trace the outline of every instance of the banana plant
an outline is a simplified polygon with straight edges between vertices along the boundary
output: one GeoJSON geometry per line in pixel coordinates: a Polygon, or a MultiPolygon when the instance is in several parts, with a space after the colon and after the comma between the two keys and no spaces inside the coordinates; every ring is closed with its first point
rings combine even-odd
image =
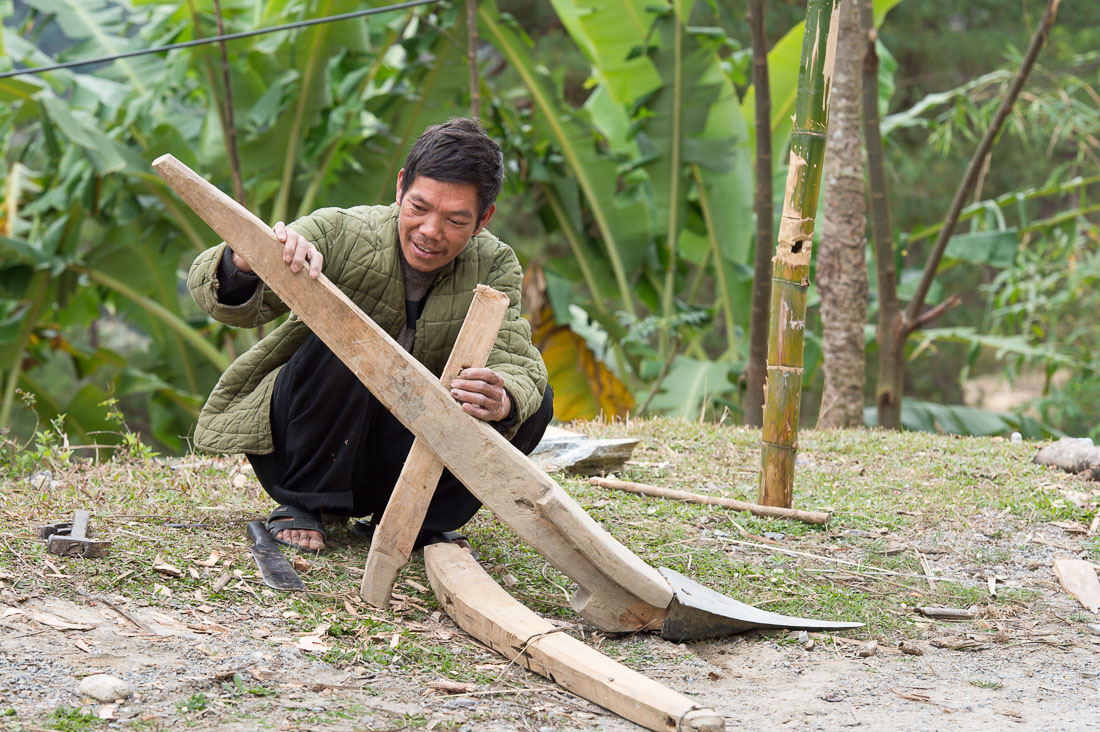
{"type": "MultiPolygon", "coordinates": [[[[111,427],[109,403],[116,398],[131,422],[169,448],[179,449],[205,396],[230,359],[254,341],[253,333],[231,331],[199,313],[179,283],[196,252],[216,243],[204,225],[174,199],[148,167],[152,158],[169,151],[228,188],[227,141],[217,110],[224,92],[203,64],[217,57],[213,46],[120,60],[81,74],[63,70],[0,80],[0,164],[7,173],[0,203],[0,385],[0,426],[13,420],[18,389],[35,395],[40,419],[60,417],[76,440],[98,440],[94,433],[111,427]]],[[[447,117],[462,87],[425,81],[448,46],[446,10],[418,10],[229,43],[232,88],[250,203],[261,213],[283,215],[314,206],[354,204],[391,197],[394,174],[360,175],[379,170],[378,158],[397,160],[423,125],[447,117]]],[[[172,0],[29,0],[29,36],[5,24],[0,35],[8,59],[28,66],[113,53],[215,33],[210,2],[172,0]],[[38,33],[48,31],[72,41],[54,60],[37,48],[38,33]]],[[[267,1],[224,0],[227,32],[360,8],[350,0],[267,1]]]]}

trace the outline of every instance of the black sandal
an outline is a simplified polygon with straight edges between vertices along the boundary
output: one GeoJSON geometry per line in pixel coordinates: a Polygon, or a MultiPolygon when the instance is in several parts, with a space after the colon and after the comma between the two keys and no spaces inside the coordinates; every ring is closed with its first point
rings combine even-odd
{"type": "Polygon", "coordinates": [[[287,505],[281,505],[272,511],[266,522],[265,527],[272,538],[276,543],[292,547],[298,550],[314,553],[324,550],[313,550],[301,545],[279,539],[278,534],[286,530],[296,530],[315,531],[321,534],[322,540],[327,546],[327,533],[318,513],[287,505]]]}

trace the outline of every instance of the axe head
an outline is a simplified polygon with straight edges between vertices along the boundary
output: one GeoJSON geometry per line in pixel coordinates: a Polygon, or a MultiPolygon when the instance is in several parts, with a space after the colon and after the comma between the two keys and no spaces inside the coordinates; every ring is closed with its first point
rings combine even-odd
{"type": "Polygon", "coordinates": [[[65,535],[58,533],[49,536],[47,541],[48,551],[61,556],[73,557],[96,558],[106,555],[111,544],[109,540],[95,540],[84,537],[77,538],[70,535],[65,535]]]}

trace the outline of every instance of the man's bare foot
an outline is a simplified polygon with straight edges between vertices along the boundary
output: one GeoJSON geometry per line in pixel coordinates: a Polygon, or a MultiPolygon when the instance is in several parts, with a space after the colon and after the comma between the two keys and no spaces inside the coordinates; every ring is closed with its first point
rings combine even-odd
{"type": "MultiPolygon", "coordinates": [[[[275,536],[281,541],[312,551],[321,551],[325,548],[324,537],[320,532],[300,529],[285,529],[287,530],[278,531],[275,536]]],[[[289,518],[283,519],[276,519],[272,521],[272,525],[284,522],[289,522],[294,519],[289,518]]]]}
{"type": "Polygon", "coordinates": [[[268,517],[267,528],[275,540],[287,544],[309,551],[319,552],[325,549],[326,535],[324,526],[344,521],[347,517],[321,513],[284,504],[277,507],[268,517]],[[279,527],[280,522],[286,524],[285,530],[279,527]]]}

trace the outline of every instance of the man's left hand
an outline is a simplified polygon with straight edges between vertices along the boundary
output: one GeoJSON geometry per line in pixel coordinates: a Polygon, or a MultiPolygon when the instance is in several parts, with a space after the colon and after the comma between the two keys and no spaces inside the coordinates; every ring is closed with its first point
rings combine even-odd
{"type": "Polygon", "coordinates": [[[490,368],[469,368],[460,372],[456,378],[452,380],[450,394],[459,401],[466,413],[485,421],[499,421],[505,419],[511,413],[512,405],[501,376],[490,368]]]}

